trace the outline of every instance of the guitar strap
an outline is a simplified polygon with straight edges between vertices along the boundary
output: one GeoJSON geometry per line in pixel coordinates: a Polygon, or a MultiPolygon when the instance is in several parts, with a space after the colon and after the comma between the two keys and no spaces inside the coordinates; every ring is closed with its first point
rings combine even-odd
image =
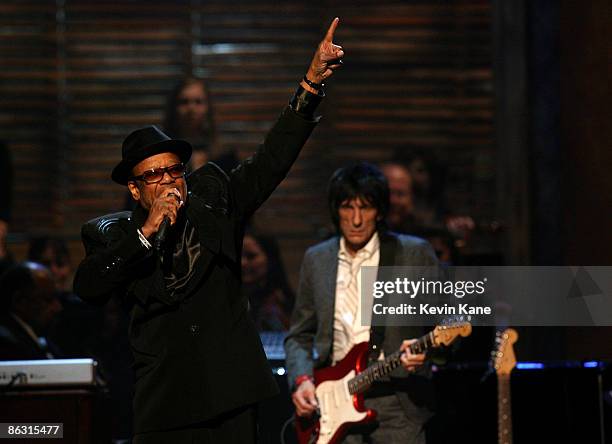
{"type": "MultiPolygon", "coordinates": [[[[380,234],[380,246],[379,267],[395,265],[396,254],[398,250],[398,246],[399,240],[391,233],[385,232],[380,234]]],[[[385,337],[385,325],[379,325],[377,326],[371,326],[370,333],[370,337],[368,355],[368,364],[372,363],[378,360],[380,354],[383,349],[383,345],[385,337]]],[[[377,277],[378,281],[382,279],[379,268],[377,277]]]]}
{"type": "Polygon", "coordinates": [[[372,326],[370,332],[370,337],[368,357],[368,365],[378,360],[383,346],[385,334],[385,326],[372,326]]]}

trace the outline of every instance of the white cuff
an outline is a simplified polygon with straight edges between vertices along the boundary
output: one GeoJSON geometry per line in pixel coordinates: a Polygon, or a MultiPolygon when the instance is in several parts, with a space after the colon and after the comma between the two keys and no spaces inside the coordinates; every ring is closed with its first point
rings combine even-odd
{"type": "Polygon", "coordinates": [[[147,249],[151,249],[152,247],[151,243],[150,243],[141,231],[140,229],[137,229],[137,234],[138,232],[139,239],[143,246],[147,248],[147,249]]]}

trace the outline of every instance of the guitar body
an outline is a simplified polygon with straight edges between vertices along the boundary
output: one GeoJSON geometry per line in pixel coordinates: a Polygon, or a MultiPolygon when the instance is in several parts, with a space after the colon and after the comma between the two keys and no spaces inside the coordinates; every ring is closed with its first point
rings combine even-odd
{"type": "Polygon", "coordinates": [[[296,417],[296,431],[299,444],[315,443],[320,444],[337,444],[344,438],[349,427],[356,424],[363,424],[373,421],[376,417],[376,411],[365,409],[363,394],[349,394],[348,381],[367,368],[367,357],[369,345],[366,341],[353,347],[346,357],[334,366],[320,369],[314,371],[316,394],[319,406],[320,418],[314,419],[296,417]]]}
{"type": "MultiPolygon", "coordinates": [[[[319,413],[311,419],[297,417],[295,422],[297,436],[299,444],[336,444],[342,440],[351,426],[368,423],[376,419],[376,411],[365,409],[363,393],[369,389],[373,383],[380,380],[397,368],[401,366],[401,356],[404,352],[401,348],[368,367],[369,342],[362,342],[351,349],[345,358],[332,367],[323,368],[314,371],[315,389],[319,413]]],[[[441,345],[448,345],[459,336],[468,336],[471,332],[471,324],[464,322],[451,325],[436,326],[434,330],[412,342],[409,346],[411,354],[425,353],[430,347],[437,347],[441,345]]]]}

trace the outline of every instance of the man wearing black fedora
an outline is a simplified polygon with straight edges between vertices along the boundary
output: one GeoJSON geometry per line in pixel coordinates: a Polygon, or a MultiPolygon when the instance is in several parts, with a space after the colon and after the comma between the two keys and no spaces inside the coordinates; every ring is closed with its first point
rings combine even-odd
{"type": "Polygon", "coordinates": [[[132,132],[124,141],[121,161],[112,172],[112,179],[128,188],[137,205],[135,211],[110,214],[87,222],[81,230],[87,256],[79,266],[74,283],[75,292],[84,300],[101,304],[116,296],[130,309],[130,343],[134,357],[135,388],[134,403],[134,443],[250,443],[256,441],[256,403],[278,392],[257,333],[248,313],[248,302],[240,292],[240,264],[244,223],[285,177],[318,120],[313,117],[314,110],[324,95],[321,84],[340,66],[344,50],[331,42],[339,19],[335,19],[317,49],[307,72],[296,93],[255,154],[227,175],[212,162],[185,177],[185,165],[192,152],[187,142],[172,139],[154,126],[132,132]]]}

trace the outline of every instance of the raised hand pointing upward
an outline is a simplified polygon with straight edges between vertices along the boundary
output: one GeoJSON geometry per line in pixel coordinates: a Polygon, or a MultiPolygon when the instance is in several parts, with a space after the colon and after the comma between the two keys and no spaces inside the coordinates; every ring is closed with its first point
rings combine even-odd
{"type": "MultiPolygon", "coordinates": [[[[344,52],[342,47],[333,43],[334,34],[340,19],[336,17],[332,22],[324,38],[320,43],[314,55],[305,77],[310,82],[316,84],[320,84],[331,76],[335,69],[339,68],[342,64],[342,59],[344,52]]],[[[310,86],[307,81],[302,81],[302,87],[316,94],[317,90],[310,86]]]]}

